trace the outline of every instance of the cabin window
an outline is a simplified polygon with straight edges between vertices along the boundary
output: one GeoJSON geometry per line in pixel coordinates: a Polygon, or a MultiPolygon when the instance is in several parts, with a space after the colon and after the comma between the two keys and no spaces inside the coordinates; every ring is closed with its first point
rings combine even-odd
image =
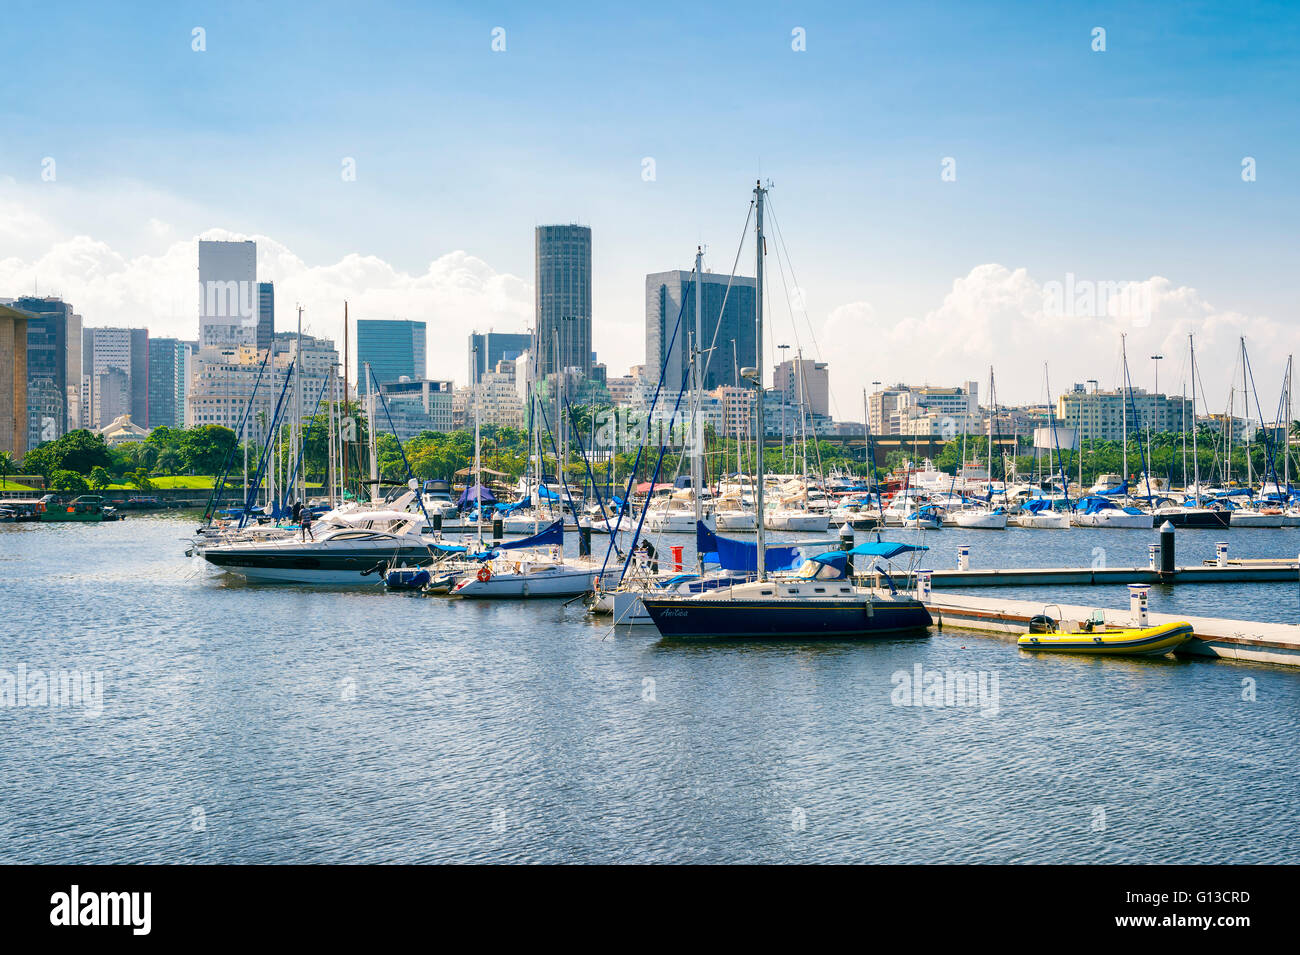
{"type": "Polygon", "coordinates": [[[818,593],[825,593],[825,588],[821,587],[816,587],[818,588],[814,588],[815,592],[818,593]]]}

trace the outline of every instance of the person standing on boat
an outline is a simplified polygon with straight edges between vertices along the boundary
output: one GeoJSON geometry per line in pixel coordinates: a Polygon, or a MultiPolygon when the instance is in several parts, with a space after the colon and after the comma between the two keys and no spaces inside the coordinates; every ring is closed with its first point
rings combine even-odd
{"type": "Polygon", "coordinates": [[[314,541],[314,532],[312,531],[313,515],[311,508],[300,503],[296,506],[299,510],[299,518],[301,533],[301,537],[304,541],[309,538],[314,541]]]}
{"type": "Polygon", "coordinates": [[[643,539],[639,546],[644,554],[645,560],[649,563],[650,569],[652,574],[658,574],[659,568],[657,557],[657,551],[648,539],[643,539]]]}
{"type": "Polygon", "coordinates": [[[303,506],[300,501],[295,500],[292,505],[291,510],[292,519],[296,523],[300,523],[303,506]]]}

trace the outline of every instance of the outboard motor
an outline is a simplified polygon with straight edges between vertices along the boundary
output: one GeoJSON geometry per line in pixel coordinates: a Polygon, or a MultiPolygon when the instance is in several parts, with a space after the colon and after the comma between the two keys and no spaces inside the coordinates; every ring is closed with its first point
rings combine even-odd
{"type": "Polygon", "coordinates": [[[1029,634],[1044,634],[1057,632],[1058,624],[1056,620],[1045,614],[1039,614],[1031,618],[1029,622],[1029,634]]]}

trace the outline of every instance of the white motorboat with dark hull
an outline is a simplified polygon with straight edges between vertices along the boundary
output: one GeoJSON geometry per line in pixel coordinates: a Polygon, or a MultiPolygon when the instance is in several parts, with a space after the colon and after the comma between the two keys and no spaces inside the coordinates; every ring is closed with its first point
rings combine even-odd
{"type": "Polygon", "coordinates": [[[424,521],[423,515],[394,511],[358,511],[333,515],[316,523],[315,539],[303,539],[299,536],[254,540],[234,540],[201,546],[201,554],[206,561],[224,571],[258,582],[365,586],[382,585],[383,573],[367,573],[384,564],[427,562],[433,553],[434,540],[418,534],[417,529],[424,521]]]}

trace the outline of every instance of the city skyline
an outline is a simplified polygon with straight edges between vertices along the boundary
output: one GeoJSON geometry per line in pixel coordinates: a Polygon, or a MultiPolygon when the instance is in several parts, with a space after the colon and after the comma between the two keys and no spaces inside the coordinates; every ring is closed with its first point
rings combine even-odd
{"type": "MultiPolygon", "coordinates": [[[[256,240],[259,278],[275,282],[283,310],[302,303],[308,330],[340,341],[344,298],[356,317],[428,321],[432,378],[461,375],[465,331],[524,330],[534,314],[533,226],[573,220],[593,227],[592,347],[613,373],[642,362],[644,276],[659,268],[689,268],[696,243],[706,243],[708,267],[729,272],[754,178],[775,179],[771,203],[800,288],[792,323],[770,246],[772,344],[804,338],[805,356],[832,364],[832,412],[848,420],[873,379],[960,382],[998,365],[1007,402],[1040,398],[1042,362],[1050,360],[1053,392],[1090,377],[1117,384],[1118,333],[1130,332],[1132,376],[1147,384],[1144,354],[1167,354],[1162,381],[1176,382],[1189,330],[1208,354],[1229,355],[1241,333],[1256,350],[1259,378],[1280,381],[1282,356],[1300,347],[1288,252],[1300,191],[1292,176],[1298,141],[1280,77],[1294,52],[1294,17],[1282,6],[1180,18],[1171,3],[1134,11],[1104,5],[1070,18],[1011,3],[984,10],[780,13],[760,6],[742,19],[730,7],[649,21],[618,14],[574,32],[520,6],[483,16],[380,8],[367,24],[345,14],[321,18],[309,42],[297,34],[293,8],[257,14],[241,6],[202,17],[206,49],[192,50],[193,15],[119,17],[76,3],[55,11],[14,11],[28,43],[11,54],[16,76],[31,75],[71,30],[97,35],[57,85],[21,79],[5,118],[30,132],[0,150],[0,295],[61,294],[94,326],[147,325],[153,334],[189,339],[197,306],[192,259],[195,238],[256,240]],[[1073,278],[1086,283],[1143,282],[1151,309],[1141,322],[1049,312],[1047,287],[1073,278]],[[741,103],[730,115],[688,111],[671,138],[639,115],[610,120],[610,102],[637,96],[653,74],[657,98],[689,99],[698,80],[714,81],[712,100],[741,103]],[[400,155],[376,149],[408,103],[429,100],[439,134],[417,130],[400,155]],[[559,52],[577,53],[607,80],[600,90],[540,68],[559,52]],[[422,91],[444,69],[479,89],[455,100],[422,91]],[[126,137],[116,130],[128,98],[149,105],[150,123],[126,137]],[[116,82],[76,100],[74,90],[112,58],[116,82]],[[404,55],[438,36],[438,64],[419,69],[404,55]],[[334,97],[331,118],[296,106],[316,88],[334,97]],[[344,49],[359,68],[348,88],[328,67],[344,49]],[[230,140],[220,156],[193,147],[217,128],[230,140]],[[569,132],[582,124],[591,138],[576,164],[569,132]],[[859,381],[834,355],[852,348],[859,381]],[[504,24],[505,50],[492,50],[492,29],[504,24]],[[143,54],[125,67],[118,53],[130,44],[143,54]],[[692,56],[709,37],[710,63],[692,56]]],[[[1226,403],[1227,359],[1203,366],[1210,407],[1226,403]]],[[[1265,406],[1278,391],[1259,382],[1265,406]]],[[[752,245],[736,269],[752,269],[752,245]]]]}

